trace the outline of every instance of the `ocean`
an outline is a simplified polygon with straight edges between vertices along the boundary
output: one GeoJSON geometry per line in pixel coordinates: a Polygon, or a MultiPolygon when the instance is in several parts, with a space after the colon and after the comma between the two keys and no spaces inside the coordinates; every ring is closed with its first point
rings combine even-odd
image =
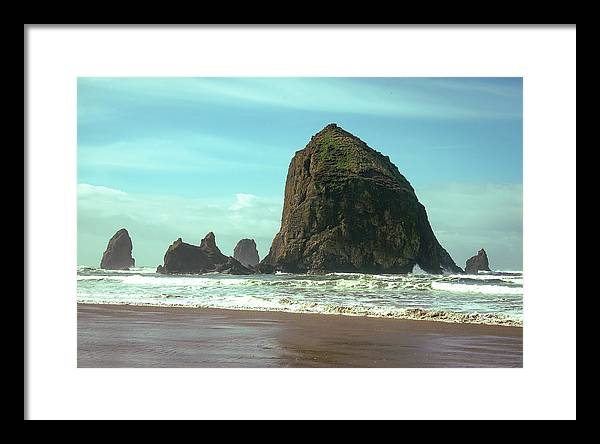
{"type": "Polygon", "coordinates": [[[167,275],[157,274],[154,267],[133,268],[127,271],[115,271],[79,266],[77,270],[77,302],[92,304],[117,304],[209,308],[330,314],[428,320],[447,322],[523,326],[523,273],[519,271],[496,271],[473,275],[430,275],[419,270],[407,275],[377,275],[353,273],[332,273],[324,275],[285,274],[238,276],[214,273],[199,275],[167,275]]]}

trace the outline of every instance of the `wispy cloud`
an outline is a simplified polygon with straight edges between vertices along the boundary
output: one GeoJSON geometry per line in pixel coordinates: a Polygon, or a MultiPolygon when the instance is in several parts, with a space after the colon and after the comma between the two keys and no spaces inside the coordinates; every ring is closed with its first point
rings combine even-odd
{"type": "Polygon", "coordinates": [[[482,93],[494,96],[513,98],[520,98],[522,94],[521,84],[522,78],[509,78],[510,82],[505,82],[499,83],[497,78],[435,78],[430,80],[430,84],[439,88],[449,90],[454,90],[469,93],[482,93]]]}
{"type": "Polygon", "coordinates": [[[119,190],[103,186],[96,186],[88,184],[83,183],[78,185],[78,197],[82,202],[89,198],[122,198],[127,199],[128,194],[126,192],[119,190]]]}
{"type": "Polygon", "coordinates": [[[255,142],[238,140],[203,134],[183,134],[179,133],[170,139],[166,137],[138,138],[114,142],[93,144],[87,143],[78,143],[78,167],[126,169],[152,171],[185,171],[202,173],[203,171],[236,166],[246,169],[256,168],[261,169],[270,168],[269,158],[273,158],[273,153],[277,153],[277,148],[261,144],[259,148],[255,142]],[[270,153],[271,157],[262,156],[262,162],[258,162],[255,153],[260,149],[264,153],[270,153]]]}
{"type": "MultiPolygon", "coordinates": [[[[444,79],[436,80],[437,94],[432,94],[429,88],[419,88],[419,83],[396,84],[384,83],[375,79],[283,78],[179,78],[175,80],[167,78],[80,78],[80,87],[102,89],[108,94],[126,93],[136,101],[150,100],[173,101],[206,104],[216,103],[239,107],[260,105],[270,107],[302,110],[384,116],[456,119],[500,119],[520,117],[508,109],[493,109],[480,102],[469,102],[443,93],[451,93],[461,89],[463,83],[444,79]]],[[[504,91],[511,92],[509,87],[495,87],[483,83],[475,86],[485,91],[492,91],[496,88],[499,95],[511,96],[500,92],[504,91]]],[[[81,112],[83,119],[88,111],[84,108],[81,112]]],[[[95,114],[102,112],[96,109],[95,114]]]]}

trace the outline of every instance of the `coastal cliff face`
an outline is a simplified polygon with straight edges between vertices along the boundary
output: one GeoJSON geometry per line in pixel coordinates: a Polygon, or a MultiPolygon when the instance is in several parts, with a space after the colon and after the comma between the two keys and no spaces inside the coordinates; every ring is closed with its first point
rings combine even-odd
{"type": "Polygon", "coordinates": [[[237,244],[234,249],[233,257],[245,266],[248,267],[252,267],[256,266],[259,262],[259,256],[254,239],[241,239],[237,244]]]}
{"type": "Polygon", "coordinates": [[[135,265],[135,261],[132,255],[132,242],[127,230],[123,228],[117,231],[110,239],[101,259],[100,268],[105,269],[122,270],[126,270],[135,265]]]}
{"type": "Polygon", "coordinates": [[[416,264],[429,273],[462,272],[436,238],[430,226],[424,206],[419,202],[411,185],[389,158],[374,150],[358,138],[334,124],[330,124],[314,136],[305,148],[297,152],[290,163],[287,177],[281,227],[274,239],[268,256],[260,263],[258,270],[280,270],[286,272],[353,272],[376,273],[408,273],[416,264]]]}
{"type": "Polygon", "coordinates": [[[466,262],[465,272],[469,274],[476,274],[480,271],[490,271],[488,259],[487,255],[484,249],[478,250],[478,254],[468,259],[466,262]]]}
{"type": "Polygon", "coordinates": [[[219,272],[231,274],[250,274],[254,272],[239,263],[236,259],[223,255],[217,246],[214,234],[210,231],[201,242],[199,246],[186,243],[180,238],[170,245],[164,257],[164,264],[158,266],[157,272],[164,274],[196,274],[210,272],[219,272]]]}

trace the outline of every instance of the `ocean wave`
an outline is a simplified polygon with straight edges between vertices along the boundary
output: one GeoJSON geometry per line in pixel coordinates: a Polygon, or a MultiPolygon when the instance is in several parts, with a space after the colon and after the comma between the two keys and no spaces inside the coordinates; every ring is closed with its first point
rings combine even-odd
{"type": "Polygon", "coordinates": [[[516,317],[499,314],[485,313],[466,313],[437,310],[407,309],[405,315],[407,319],[424,320],[439,321],[455,323],[468,323],[494,325],[521,326],[523,325],[522,319],[516,317]]]}
{"type": "Polygon", "coordinates": [[[278,304],[271,302],[249,297],[243,301],[239,301],[235,304],[177,303],[156,301],[148,302],[144,301],[136,302],[109,300],[79,300],[78,303],[91,304],[170,307],[189,308],[205,308],[250,311],[267,311],[297,313],[303,313],[365,317],[434,321],[439,322],[515,326],[523,326],[522,320],[518,318],[500,314],[478,313],[466,313],[441,310],[429,310],[417,308],[380,308],[359,306],[311,303],[291,303],[287,306],[283,304],[278,304]]]}
{"type": "Polygon", "coordinates": [[[420,265],[415,265],[413,268],[412,273],[414,275],[426,275],[429,274],[418,266],[420,265]]]}
{"type": "Polygon", "coordinates": [[[374,275],[356,274],[351,276],[339,274],[316,278],[306,275],[271,277],[267,279],[252,277],[233,277],[221,274],[205,275],[173,275],[169,276],[161,275],[127,274],[129,275],[78,275],[78,281],[119,281],[126,285],[152,287],[173,287],[204,288],[219,287],[223,288],[236,287],[272,287],[296,289],[316,289],[354,292],[377,290],[415,290],[419,291],[440,290],[455,292],[498,294],[522,294],[521,282],[495,278],[483,279],[476,279],[459,275],[445,276],[436,276],[425,278],[406,275],[374,275]]]}
{"type": "Polygon", "coordinates": [[[522,288],[522,280],[518,281],[514,279],[489,279],[483,280],[467,278],[460,278],[450,282],[454,283],[472,285],[498,286],[503,286],[517,288],[522,288]]]}
{"type": "Polygon", "coordinates": [[[81,266],[77,266],[77,273],[97,273],[101,274],[110,275],[114,274],[116,275],[139,274],[156,274],[156,267],[133,267],[126,270],[116,270],[104,269],[97,267],[81,266]]]}
{"type": "Polygon", "coordinates": [[[488,274],[453,274],[447,276],[448,279],[453,280],[465,280],[478,281],[483,283],[487,283],[491,281],[506,282],[522,282],[523,277],[520,275],[488,274]]]}
{"type": "Polygon", "coordinates": [[[513,294],[518,295],[523,293],[522,287],[513,287],[501,285],[479,285],[471,284],[433,281],[431,284],[431,288],[435,290],[439,290],[451,292],[470,293],[497,294],[513,294]]]}
{"type": "Polygon", "coordinates": [[[111,280],[122,281],[122,278],[120,277],[101,275],[78,275],[77,278],[78,281],[88,281],[86,280],[94,281],[111,280]]]}
{"type": "Polygon", "coordinates": [[[479,323],[503,325],[522,325],[522,275],[468,275],[396,274],[374,275],[359,273],[331,273],[326,275],[288,274],[237,276],[217,273],[198,275],[163,275],[146,268],[142,271],[115,272],[97,269],[90,270],[78,267],[77,300],[83,303],[99,303],[172,306],[331,314],[440,321],[463,323],[479,323]]]}

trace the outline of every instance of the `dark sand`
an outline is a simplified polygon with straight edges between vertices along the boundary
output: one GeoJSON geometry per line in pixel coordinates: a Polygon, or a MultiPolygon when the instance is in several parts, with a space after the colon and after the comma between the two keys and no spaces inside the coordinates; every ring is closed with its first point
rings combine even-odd
{"type": "Polygon", "coordinates": [[[78,367],[372,367],[522,367],[522,327],[495,326],[329,315],[207,309],[78,304],[78,367]]]}

